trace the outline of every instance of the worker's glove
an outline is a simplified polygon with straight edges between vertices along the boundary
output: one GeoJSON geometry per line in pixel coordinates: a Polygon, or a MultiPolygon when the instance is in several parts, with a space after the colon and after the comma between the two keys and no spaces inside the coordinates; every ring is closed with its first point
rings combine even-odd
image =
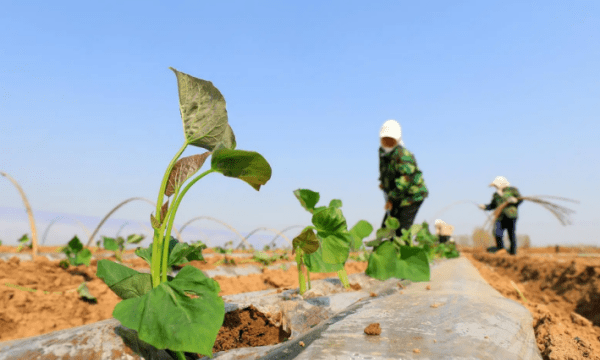
{"type": "Polygon", "coordinates": [[[486,206],[487,205],[481,204],[477,206],[481,209],[484,210],[485,210],[486,206]]]}
{"type": "Polygon", "coordinates": [[[518,202],[517,198],[516,198],[512,196],[510,197],[509,197],[507,201],[510,203],[513,203],[514,204],[518,202]]]}

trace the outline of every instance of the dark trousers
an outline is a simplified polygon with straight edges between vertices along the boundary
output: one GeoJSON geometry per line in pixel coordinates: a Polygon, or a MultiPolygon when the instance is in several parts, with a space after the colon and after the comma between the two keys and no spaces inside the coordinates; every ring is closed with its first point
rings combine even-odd
{"type": "Polygon", "coordinates": [[[503,239],[504,230],[506,229],[508,233],[509,239],[511,244],[509,253],[515,255],[516,255],[517,241],[515,233],[516,233],[516,219],[511,219],[506,217],[501,220],[495,222],[495,233],[494,233],[496,240],[497,248],[500,249],[504,248],[503,239]]]}
{"type": "MultiPolygon", "coordinates": [[[[396,230],[396,236],[401,237],[402,235],[401,229],[405,229],[408,230],[412,226],[417,213],[423,202],[424,201],[420,201],[407,206],[398,207],[398,204],[392,203],[392,209],[393,210],[389,211],[390,215],[398,220],[401,226],[396,230]]],[[[386,212],[382,224],[381,228],[386,228],[385,223],[388,216],[388,212],[386,212]]]]}

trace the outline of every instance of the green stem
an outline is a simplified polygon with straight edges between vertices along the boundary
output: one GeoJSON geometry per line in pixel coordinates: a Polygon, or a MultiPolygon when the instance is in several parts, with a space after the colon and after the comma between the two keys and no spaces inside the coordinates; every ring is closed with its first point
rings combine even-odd
{"type": "Polygon", "coordinates": [[[162,247],[163,234],[166,223],[161,217],[161,209],[163,205],[163,198],[167,183],[173,167],[178,159],[184,151],[188,144],[185,142],[175,155],[169,164],[162,180],[156,205],[156,219],[163,224],[160,228],[160,232],[156,229],[154,229],[154,235],[152,247],[152,255],[151,268],[152,284],[155,289],[160,283],[160,279],[161,257],[159,251],[162,247]]]}
{"type": "Polygon", "coordinates": [[[306,285],[304,275],[302,268],[303,263],[302,256],[302,250],[301,248],[297,248],[296,258],[298,274],[299,274],[299,291],[300,295],[303,295],[306,290],[306,285]]]}
{"type": "Polygon", "coordinates": [[[310,272],[308,268],[306,269],[307,275],[306,273],[308,284],[308,290],[312,289],[311,288],[310,276],[310,272]]]}
{"type": "Polygon", "coordinates": [[[186,358],[184,352],[180,351],[176,351],[175,353],[178,359],[179,360],[186,360],[186,358]]]}
{"type": "Polygon", "coordinates": [[[180,195],[178,195],[179,189],[176,190],[174,203],[171,206],[168,212],[169,217],[166,236],[165,243],[163,244],[162,265],[162,282],[167,281],[167,271],[168,249],[168,244],[176,212],[182,199],[190,188],[198,181],[205,176],[213,172],[217,172],[218,171],[211,168],[196,177],[185,186],[180,195]]]}
{"type": "Polygon", "coordinates": [[[346,269],[342,269],[337,271],[338,276],[340,279],[343,285],[346,289],[350,288],[350,286],[346,271],[344,270],[346,269]]]}

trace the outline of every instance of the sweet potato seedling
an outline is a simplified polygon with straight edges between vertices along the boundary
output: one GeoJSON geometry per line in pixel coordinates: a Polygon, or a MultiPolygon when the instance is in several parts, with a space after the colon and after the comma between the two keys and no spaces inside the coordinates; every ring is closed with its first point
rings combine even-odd
{"type": "Polygon", "coordinates": [[[144,235],[132,234],[125,239],[123,237],[119,237],[116,239],[107,237],[103,237],[103,245],[104,249],[115,252],[115,256],[118,261],[122,263],[122,254],[125,249],[126,245],[131,244],[136,244],[142,241],[145,237],[144,235]]]}
{"type": "Polygon", "coordinates": [[[89,266],[91,261],[92,255],[91,251],[88,249],[83,247],[83,245],[76,235],[74,236],[67,245],[59,249],[59,251],[64,253],[68,259],[59,261],[59,264],[62,268],[67,269],[70,265],[74,266],[83,265],[89,266]]]}
{"type": "Polygon", "coordinates": [[[308,286],[310,290],[310,272],[321,273],[337,272],[339,278],[345,288],[351,288],[344,265],[348,258],[351,247],[357,249],[362,245],[362,240],[372,232],[373,228],[367,221],[361,220],[348,232],[346,221],[341,210],[342,202],[338,199],[331,200],[329,206],[315,207],[320,197],[319,193],[306,189],[298,189],[293,192],[302,206],[313,215],[311,220],[314,226],[306,226],[298,236],[293,239],[293,251],[296,255],[299,277],[299,291],[302,296],[306,288],[303,269],[306,264],[308,286]]]}
{"type": "Polygon", "coordinates": [[[19,252],[24,248],[26,247],[31,249],[32,247],[31,241],[28,236],[29,235],[25,234],[18,240],[19,244],[16,250],[18,252],[19,252]]]}
{"type": "Polygon", "coordinates": [[[171,266],[202,258],[202,246],[192,246],[178,241],[171,236],[175,215],[183,197],[196,182],[212,172],[218,172],[228,177],[241,179],[258,191],[271,177],[271,167],[260,154],[251,151],[235,150],[236,143],[233,131],[229,125],[223,96],[211,82],[199,79],[170,68],[176,74],[179,94],[179,106],[184,128],[184,143],[168,165],[160,186],[155,214],[149,215],[154,232],[152,247],[145,249],[138,248],[135,253],[150,263],[151,273],[145,274],[108,260],[99,260],[97,275],[123,300],[116,305],[112,315],[124,326],[137,331],[139,339],[159,349],[170,349],[180,360],[185,359],[185,352],[212,356],[212,350],[219,330],[223,323],[225,312],[223,299],[218,295],[220,288],[218,283],[193,266],[185,266],[173,277],[167,275],[171,266]],[[179,158],[189,144],[209,150],[201,154],[179,158]],[[211,155],[210,169],[195,177],[182,187],[202,166],[211,155]],[[168,200],[163,203],[165,194],[168,200]]]}

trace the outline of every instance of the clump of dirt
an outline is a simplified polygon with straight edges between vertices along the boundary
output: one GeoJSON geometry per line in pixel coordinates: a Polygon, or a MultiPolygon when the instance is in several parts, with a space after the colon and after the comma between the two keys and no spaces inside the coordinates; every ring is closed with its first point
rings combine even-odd
{"type": "Polygon", "coordinates": [[[212,352],[224,351],[236,348],[262,346],[277,344],[286,340],[291,336],[291,332],[286,332],[281,326],[277,327],[268,320],[266,316],[251,305],[249,308],[241,309],[226,313],[223,325],[220,330],[212,352]]]}
{"type": "Polygon", "coordinates": [[[590,359],[600,360],[600,257],[579,257],[576,251],[570,251],[561,246],[558,254],[553,246],[544,253],[538,249],[530,251],[522,250],[515,257],[508,254],[490,254],[478,251],[471,252],[462,252],[464,256],[471,261],[485,280],[504,296],[520,303],[530,311],[533,317],[534,332],[539,350],[545,360],[590,359]]]}
{"type": "Polygon", "coordinates": [[[370,335],[380,335],[381,333],[380,323],[372,323],[371,324],[367,326],[364,330],[365,334],[370,335]]]}

